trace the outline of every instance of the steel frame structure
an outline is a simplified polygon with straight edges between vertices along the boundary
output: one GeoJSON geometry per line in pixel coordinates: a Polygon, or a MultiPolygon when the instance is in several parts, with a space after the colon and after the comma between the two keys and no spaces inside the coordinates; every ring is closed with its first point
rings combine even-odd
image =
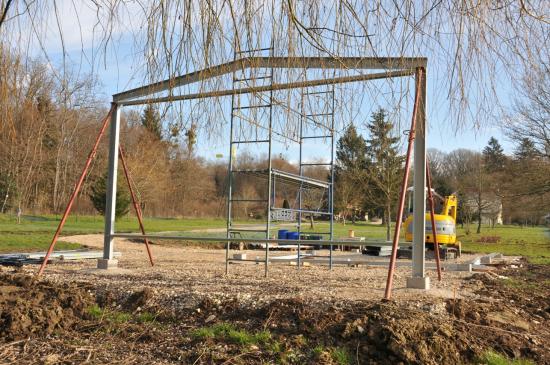
{"type": "MultiPolygon", "coordinates": [[[[233,61],[194,72],[113,95],[113,109],[111,115],[109,154],[107,201],[105,219],[104,246],[102,267],[109,267],[105,263],[114,259],[114,237],[139,237],[144,238],[216,241],[229,243],[249,240],[229,237],[223,238],[210,239],[194,237],[175,236],[165,237],[157,235],[115,233],[115,220],[116,184],[119,153],[120,125],[120,110],[124,106],[156,103],[224,96],[231,96],[234,101],[236,95],[266,92],[277,90],[293,89],[397,77],[416,76],[415,91],[418,109],[413,117],[416,121],[416,128],[414,132],[414,205],[412,279],[420,279],[429,284],[425,275],[425,247],[426,175],[426,75],[427,58],[376,58],[342,57],[338,58],[326,57],[247,57],[237,58],[233,61]],[[166,96],[154,96],[154,94],[215,77],[251,68],[273,69],[277,68],[383,70],[383,72],[283,83],[271,83],[267,85],[240,87],[233,85],[232,89],[166,96]]],[[[267,276],[268,265],[269,245],[280,241],[280,240],[267,238],[253,241],[266,243],[265,271],[267,276]]],[[[330,241],[320,241],[316,244],[338,244],[331,235],[330,241]]],[[[311,244],[315,241],[293,240],[288,243],[311,244]]],[[[266,229],[269,234],[269,213],[266,229]]],[[[268,198],[272,197],[270,183],[268,198]]],[[[300,162],[300,175],[304,165],[300,162]]],[[[331,210],[333,197],[331,193],[330,200],[331,210]]],[[[332,150],[334,150],[334,138],[332,138],[332,150]]],[[[335,161],[332,154],[331,165],[335,161]]],[[[271,135],[272,129],[270,124],[269,129],[271,135]]]]}

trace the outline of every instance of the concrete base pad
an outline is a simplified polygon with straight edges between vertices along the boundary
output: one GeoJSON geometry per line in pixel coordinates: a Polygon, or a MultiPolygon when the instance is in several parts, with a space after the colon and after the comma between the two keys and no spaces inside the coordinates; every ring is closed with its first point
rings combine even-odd
{"type": "Polygon", "coordinates": [[[428,277],[408,277],[406,281],[406,286],[407,288],[420,289],[429,290],[430,288],[430,278],[428,277]]]}
{"type": "Polygon", "coordinates": [[[113,269],[118,267],[118,260],[114,259],[98,259],[98,263],[97,268],[100,269],[113,269]]]}

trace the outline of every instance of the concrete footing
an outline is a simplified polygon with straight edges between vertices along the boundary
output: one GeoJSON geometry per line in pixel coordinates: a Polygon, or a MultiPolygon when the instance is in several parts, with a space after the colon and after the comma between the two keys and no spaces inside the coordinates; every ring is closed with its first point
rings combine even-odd
{"type": "Polygon", "coordinates": [[[118,267],[118,260],[114,259],[98,259],[97,269],[113,269],[118,267]]]}
{"type": "Polygon", "coordinates": [[[429,290],[430,288],[430,281],[429,277],[409,277],[406,282],[406,286],[407,288],[420,289],[429,290]]]}
{"type": "Polygon", "coordinates": [[[443,266],[445,270],[451,271],[455,271],[472,272],[473,265],[470,263],[458,263],[456,264],[447,264],[443,266]]]}

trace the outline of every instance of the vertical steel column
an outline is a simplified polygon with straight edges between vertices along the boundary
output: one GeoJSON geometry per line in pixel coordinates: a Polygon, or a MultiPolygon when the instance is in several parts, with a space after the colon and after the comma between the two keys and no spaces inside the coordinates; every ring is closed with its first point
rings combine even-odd
{"type": "Polygon", "coordinates": [[[423,77],[417,72],[416,78],[420,77],[418,88],[420,99],[418,107],[418,112],[417,127],[414,148],[414,175],[413,210],[413,241],[412,264],[412,278],[424,278],[425,272],[425,229],[426,195],[426,137],[427,133],[426,122],[426,73],[423,71],[423,77]]]}
{"type": "MultiPolygon", "coordinates": [[[[299,127],[299,175],[302,176],[303,174],[303,168],[302,164],[303,154],[303,130],[304,108],[304,92],[302,88],[301,97],[299,127]]],[[[300,241],[301,237],[302,207],[302,196],[303,182],[301,182],[298,192],[298,220],[297,229],[300,241]]],[[[300,268],[301,262],[301,242],[298,242],[297,257],[297,270],[301,269],[300,268]]]]}
{"type": "MultiPolygon", "coordinates": [[[[332,87],[331,124],[331,157],[330,170],[331,168],[330,176],[329,201],[330,223],[330,240],[333,241],[334,237],[334,213],[333,209],[334,199],[334,154],[335,147],[334,142],[334,119],[335,105],[334,84],[332,87]]],[[[330,249],[330,268],[332,271],[333,263],[333,247],[331,244],[330,249]]]]}
{"type": "MultiPolygon", "coordinates": [[[[269,120],[268,133],[268,181],[267,208],[266,212],[267,216],[266,231],[266,239],[269,239],[270,232],[271,226],[271,205],[272,183],[272,130],[273,108],[273,89],[271,89],[270,92],[269,120]]],[[[265,253],[265,269],[264,276],[267,277],[268,276],[269,254],[269,244],[270,243],[266,242],[265,253]]],[[[270,84],[273,85],[274,71],[273,66],[270,69],[270,84]]],[[[274,53],[274,48],[273,37],[271,43],[270,53],[270,57],[272,57],[274,53]]]]}
{"type": "MultiPolygon", "coordinates": [[[[231,221],[232,217],[231,213],[232,209],[232,196],[233,174],[233,150],[234,120],[234,110],[235,94],[231,94],[230,129],[230,138],[228,162],[227,208],[226,235],[227,238],[231,238],[231,232],[230,232],[232,225],[231,221]]],[[[229,261],[230,241],[226,242],[225,263],[225,274],[228,275],[229,269],[229,261]]],[[[235,89],[235,75],[236,71],[234,71],[232,77],[232,88],[235,89]]],[[[234,59],[236,59],[237,51],[237,46],[235,42],[234,59]]]]}
{"type": "MultiPolygon", "coordinates": [[[[104,239],[103,260],[111,260],[115,257],[113,255],[114,247],[114,239],[112,235],[115,231],[116,196],[117,191],[117,181],[118,159],[120,131],[120,113],[121,105],[113,104],[114,109],[111,117],[109,145],[108,183],[107,189],[106,200],[104,239]]],[[[108,261],[106,265],[108,266],[108,261]]]]}

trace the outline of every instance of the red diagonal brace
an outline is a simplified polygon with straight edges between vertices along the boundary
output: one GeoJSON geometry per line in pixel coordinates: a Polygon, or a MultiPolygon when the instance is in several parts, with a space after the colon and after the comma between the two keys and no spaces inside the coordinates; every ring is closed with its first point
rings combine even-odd
{"type": "Polygon", "coordinates": [[[405,164],[405,168],[401,188],[396,223],[392,246],[392,254],[391,254],[384,299],[388,300],[391,298],[391,294],[393,283],[393,279],[395,268],[395,263],[397,258],[397,254],[400,231],[402,222],[405,199],[408,182],[410,165],[412,150],[416,129],[416,122],[421,89],[420,91],[421,80],[423,76],[423,68],[418,68],[416,71],[417,75],[416,79],[415,96],[415,100],[413,110],[407,150],[405,164]]]}
{"type": "Polygon", "coordinates": [[[113,103],[107,116],[103,119],[101,128],[98,134],[95,142],[91,150],[79,179],[76,184],[72,194],[66,207],[64,213],[55,233],[51,243],[38,272],[37,276],[42,274],[53,251],[56,243],[67,219],[76,198],[79,193],[92,161],[96,154],[101,139],[110,121],[112,113],[115,107],[113,103]]]}
{"type": "MultiPolygon", "coordinates": [[[[123,150],[121,146],[119,146],[119,156],[122,163],[123,168],[126,179],[129,189],[133,204],[142,234],[145,235],[145,230],[143,225],[142,216],[142,212],[134,192],[131,182],[125,159],[123,150]]],[[[154,263],[148,239],[144,238],[145,243],[147,252],[151,266],[154,266],[154,263]]]]}
{"type": "Polygon", "coordinates": [[[435,217],[435,212],[434,201],[433,197],[431,179],[431,175],[428,162],[426,158],[426,173],[428,194],[428,198],[430,206],[430,216],[432,228],[432,233],[434,241],[435,258],[438,276],[438,280],[441,281],[442,279],[440,259],[439,246],[437,239],[437,233],[435,217]]]}

